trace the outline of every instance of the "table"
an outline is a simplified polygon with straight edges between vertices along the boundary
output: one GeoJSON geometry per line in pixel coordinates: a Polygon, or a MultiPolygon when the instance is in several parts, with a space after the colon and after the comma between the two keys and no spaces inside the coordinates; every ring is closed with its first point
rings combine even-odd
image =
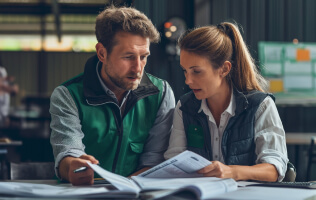
{"type": "MultiPolygon", "coordinates": [[[[242,181],[237,184],[241,187],[238,187],[237,191],[230,192],[216,196],[214,199],[239,200],[238,199],[242,200],[255,199],[261,200],[272,199],[300,200],[314,200],[316,196],[316,189],[309,189],[289,188],[273,187],[253,186],[249,186],[245,187],[242,185],[247,185],[246,182],[242,181]]],[[[38,183],[54,185],[58,185],[57,180],[27,180],[19,181],[15,180],[11,182],[19,182],[38,183]]],[[[1,200],[32,200],[35,198],[16,197],[1,197],[1,200]]],[[[188,196],[172,196],[165,198],[162,200],[181,200],[190,199],[188,196]]],[[[88,199],[86,198],[67,198],[67,200],[83,200],[88,199]]],[[[46,198],[36,198],[37,200],[48,199],[46,198]]],[[[56,199],[56,200],[61,198],[49,198],[52,200],[56,199]]],[[[108,198],[101,198],[104,199],[110,199],[108,198]]],[[[89,199],[93,199],[95,198],[87,198],[89,199]]],[[[197,198],[190,198],[195,199],[197,198]]]]}
{"type": "Polygon", "coordinates": [[[314,92],[281,92],[279,93],[274,93],[275,99],[276,97],[275,103],[278,105],[316,105],[316,93],[314,92]]]}
{"type": "Polygon", "coordinates": [[[308,133],[288,132],[290,133],[286,133],[286,143],[290,145],[310,145],[312,137],[316,137],[316,133],[308,133]]]}
{"type": "MultiPolygon", "coordinates": [[[[89,200],[93,199],[97,200],[104,199],[114,199],[112,198],[80,198],[76,197],[72,198],[49,198],[45,197],[47,198],[22,197],[13,197],[15,196],[9,197],[2,197],[0,194],[0,199],[3,200],[35,200],[33,199],[40,200],[48,200],[46,199],[53,200],[58,200],[62,199],[73,200],[89,200]]],[[[46,184],[56,186],[56,185],[65,186],[71,186],[71,184],[69,183],[60,183],[58,180],[54,179],[50,179],[48,180],[8,180],[0,181],[1,182],[12,182],[23,183],[42,184],[46,184]]],[[[129,200],[134,200],[131,198],[129,198],[129,200]]],[[[117,199],[122,199],[120,198],[114,198],[117,199]]],[[[109,185],[111,184],[107,184],[105,185],[109,185]]],[[[125,197],[124,199],[126,199],[125,197]]]]}
{"type": "Polygon", "coordinates": [[[275,199],[296,200],[315,200],[316,196],[316,189],[307,189],[291,188],[271,187],[253,186],[247,187],[241,187],[236,191],[224,194],[218,197],[215,198],[219,200],[222,199],[228,200],[232,199],[237,200],[254,200],[252,199],[261,200],[275,199]]]}

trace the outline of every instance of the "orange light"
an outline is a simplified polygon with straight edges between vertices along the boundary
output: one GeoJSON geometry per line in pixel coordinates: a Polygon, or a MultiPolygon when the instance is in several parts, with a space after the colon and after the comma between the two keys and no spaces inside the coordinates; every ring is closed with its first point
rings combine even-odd
{"type": "Polygon", "coordinates": [[[293,40],[293,44],[298,44],[299,43],[298,39],[294,38],[293,40]]]}
{"type": "Polygon", "coordinates": [[[164,25],[164,27],[168,29],[169,28],[173,25],[172,24],[171,22],[165,22],[164,25]]]}

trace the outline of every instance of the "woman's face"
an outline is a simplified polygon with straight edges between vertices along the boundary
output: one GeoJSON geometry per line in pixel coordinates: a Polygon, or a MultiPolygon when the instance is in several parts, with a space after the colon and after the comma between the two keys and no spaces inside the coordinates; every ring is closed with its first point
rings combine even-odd
{"type": "Polygon", "coordinates": [[[186,78],[185,83],[192,89],[194,93],[196,98],[200,100],[202,99],[206,99],[214,97],[220,92],[224,82],[225,82],[225,78],[221,77],[220,72],[221,74],[221,68],[217,69],[213,68],[213,67],[207,58],[198,55],[181,49],[180,58],[180,64],[184,72],[185,78],[186,78]]]}

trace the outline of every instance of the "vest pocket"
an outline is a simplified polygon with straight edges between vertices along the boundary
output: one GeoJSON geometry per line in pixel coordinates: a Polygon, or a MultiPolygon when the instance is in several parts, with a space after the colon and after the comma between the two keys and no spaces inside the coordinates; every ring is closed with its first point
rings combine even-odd
{"type": "Polygon", "coordinates": [[[187,146],[190,147],[200,148],[204,148],[204,137],[203,130],[201,126],[191,125],[189,125],[187,133],[187,146]]]}
{"type": "Polygon", "coordinates": [[[142,153],[143,151],[144,144],[142,143],[138,143],[132,142],[131,141],[130,146],[133,152],[138,153],[142,153]]]}

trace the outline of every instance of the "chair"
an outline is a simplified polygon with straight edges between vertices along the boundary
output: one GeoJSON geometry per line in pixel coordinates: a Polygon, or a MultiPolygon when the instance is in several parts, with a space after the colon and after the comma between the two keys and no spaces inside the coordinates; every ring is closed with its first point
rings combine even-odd
{"type": "Polygon", "coordinates": [[[308,160],[307,169],[306,180],[309,181],[311,180],[311,172],[312,164],[315,164],[316,162],[316,150],[314,149],[316,137],[312,137],[311,142],[308,153],[308,160]]]}
{"type": "Polygon", "coordinates": [[[0,169],[1,167],[0,172],[0,178],[1,180],[6,179],[6,157],[8,152],[7,149],[0,149],[0,169]]]}
{"type": "Polygon", "coordinates": [[[287,165],[287,170],[285,176],[283,180],[283,182],[295,182],[296,176],[296,170],[294,166],[291,162],[288,162],[287,165]]]}
{"type": "Polygon", "coordinates": [[[13,180],[37,180],[50,179],[54,179],[55,177],[54,164],[53,162],[23,162],[19,163],[10,163],[10,179],[13,180]]]}

